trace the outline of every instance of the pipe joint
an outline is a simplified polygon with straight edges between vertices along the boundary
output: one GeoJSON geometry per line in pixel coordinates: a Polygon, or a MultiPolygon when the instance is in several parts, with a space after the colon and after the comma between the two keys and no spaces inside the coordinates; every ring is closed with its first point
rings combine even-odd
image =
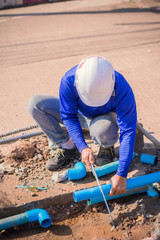
{"type": "Polygon", "coordinates": [[[68,180],[78,180],[84,178],[86,176],[87,172],[85,165],[81,162],[77,162],[74,166],[74,169],[69,169],[68,172],[68,180]]]}
{"type": "Polygon", "coordinates": [[[39,222],[41,226],[41,227],[45,228],[49,227],[52,223],[52,221],[48,213],[43,209],[33,209],[35,210],[31,210],[26,212],[30,223],[35,221],[39,221],[39,222]]]}

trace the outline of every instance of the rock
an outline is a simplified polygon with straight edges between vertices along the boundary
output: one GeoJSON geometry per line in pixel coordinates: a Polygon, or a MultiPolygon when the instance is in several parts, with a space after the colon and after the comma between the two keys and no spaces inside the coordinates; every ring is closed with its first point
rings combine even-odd
{"type": "Polygon", "coordinates": [[[37,155],[33,157],[33,161],[35,162],[38,161],[38,156],[37,155]]]}
{"type": "Polygon", "coordinates": [[[38,156],[38,159],[39,161],[43,160],[43,156],[40,154],[36,155],[38,156]]]}
{"type": "Polygon", "coordinates": [[[5,160],[0,158],[0,163],[3,163],[4,161],[5,160]]]}
{"type": "Polygon", "coordinates": [[[37,154],[41,153],[41,152],[37,147],[36,152],[37,154]]]}
{"type": "Polygon", "coordinates": [[[8,162],[4,162],[0,164],[0,170],[4,171],[5,174],[5,172],[10,173],[14,173],[15,172],[15,168],[11,167],[12,164],[6,163],[8,162]]]}
{"type": "Polygon", "coordinates": [[[9,146],[9,154],[8,152],[7,157],[11,158],[15,160],[27,160],[31,158],[33,158],[34,154],[35,154],[36,148],[29,142],[27,142],[23,140],[18,140],[18,141],[12,144],[10,148],[9,146]]]}
{"type": "Polygon", "coordinates": [[[98,211],[98,209],[94,207],[92,210],[92,211],[97,213],[98,211]]]}
{"type": "MultiPolygon", "coordinates": [[[[1,210],[6,208],[13,207],[14,207],[13,203],[11,202],[7,196],[7,195],[4,191],[3,193],[0,189],[0,208],[1,210]]],[[[3,216],[3,211],[0,211],[0,219],[5,216],[3,216]]]]}
{"type": "Polygon", "coordinates": [[[57,171],[58,172],[53,172],[52,179],[53,181],[57,183],[65,181],[67,178],[68,180],[68,170],[66,170],[61,173],[57,171]]]}
{"type": "Polygon", "coordinates": [[[0,169],[0,181],[1,183],[4,176],[4,170],[0,169]]]}
{"type": "Polygon", "coordinates": [[[39,195],[35,193],[31,193],[31,196],[34,197],[38,196],[39,195]]]}

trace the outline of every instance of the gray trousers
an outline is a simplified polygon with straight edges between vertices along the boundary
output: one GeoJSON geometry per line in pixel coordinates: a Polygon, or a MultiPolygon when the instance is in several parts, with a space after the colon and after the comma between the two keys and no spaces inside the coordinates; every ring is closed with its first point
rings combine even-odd
{"type": "MultiPolygon", "coordinates": [[[[35,121],[40,127],[45,134],[46,134],[48,138],[50,143],[53,143],[53,148],[60,145],[65,142],[69,139],[69,134],[61,127],[63,123],[61,119],[59,103],[59,99],[50,95],[36,95],[31,98],[28,103],[27,107],[29,112],[35,121]]],[[[85,117],[78,112],[78,116],[82,129],[88,130],[92,139],[98,144],[106,148],[112,146],[117,142],[118,138],[118,127],[116,119],[116,113],[112,112],[106,114],[95,117],[90,119],[85,117]]]]}

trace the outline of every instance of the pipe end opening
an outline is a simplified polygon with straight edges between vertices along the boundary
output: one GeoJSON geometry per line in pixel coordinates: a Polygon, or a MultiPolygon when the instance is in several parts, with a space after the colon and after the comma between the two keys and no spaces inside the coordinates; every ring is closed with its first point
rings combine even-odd
{"type": "Polygon", "coordinates": [[[155,165],[157,165],[158,159],[158,157],[155,157],[154,164],[155,165]]]}
{"type": "Polygon", "coordinates": [[[75,192],[73,192],[73,197],[75,202],[78,202],[77,197],[75,192]]]}
{"type": "Polygon", "coordinates": [[[52,223],[52,220],[50,219],[45,219],[41,222],[41,226],[44,228],[45,228],[49,227],[52,223]]]}

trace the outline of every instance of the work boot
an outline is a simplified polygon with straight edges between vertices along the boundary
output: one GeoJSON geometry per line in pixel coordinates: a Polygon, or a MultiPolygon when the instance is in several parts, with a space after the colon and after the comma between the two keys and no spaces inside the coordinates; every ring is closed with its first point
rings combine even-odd
{"type": "Polygon", "coordinates": [[[57,148],[54,152],[54,156],[49,160],[47,162],[45,166],[48,170],[53,171],[57,169],[64,164],[69,160],[74,158],[79,157],[80,154],[79,153],[77,149],[78,148],[70,149],[57,148]]]}
{"type": "Polygon", "coordinates": [[[106,164],[112,162],[113,159],[115,155],[114,152],[114,146],[108,147],[110,148],[105,148],[101,146],[98,153],[96,160],[96,162],[95,160],[97,166],[105,165],[106,164]]]}

